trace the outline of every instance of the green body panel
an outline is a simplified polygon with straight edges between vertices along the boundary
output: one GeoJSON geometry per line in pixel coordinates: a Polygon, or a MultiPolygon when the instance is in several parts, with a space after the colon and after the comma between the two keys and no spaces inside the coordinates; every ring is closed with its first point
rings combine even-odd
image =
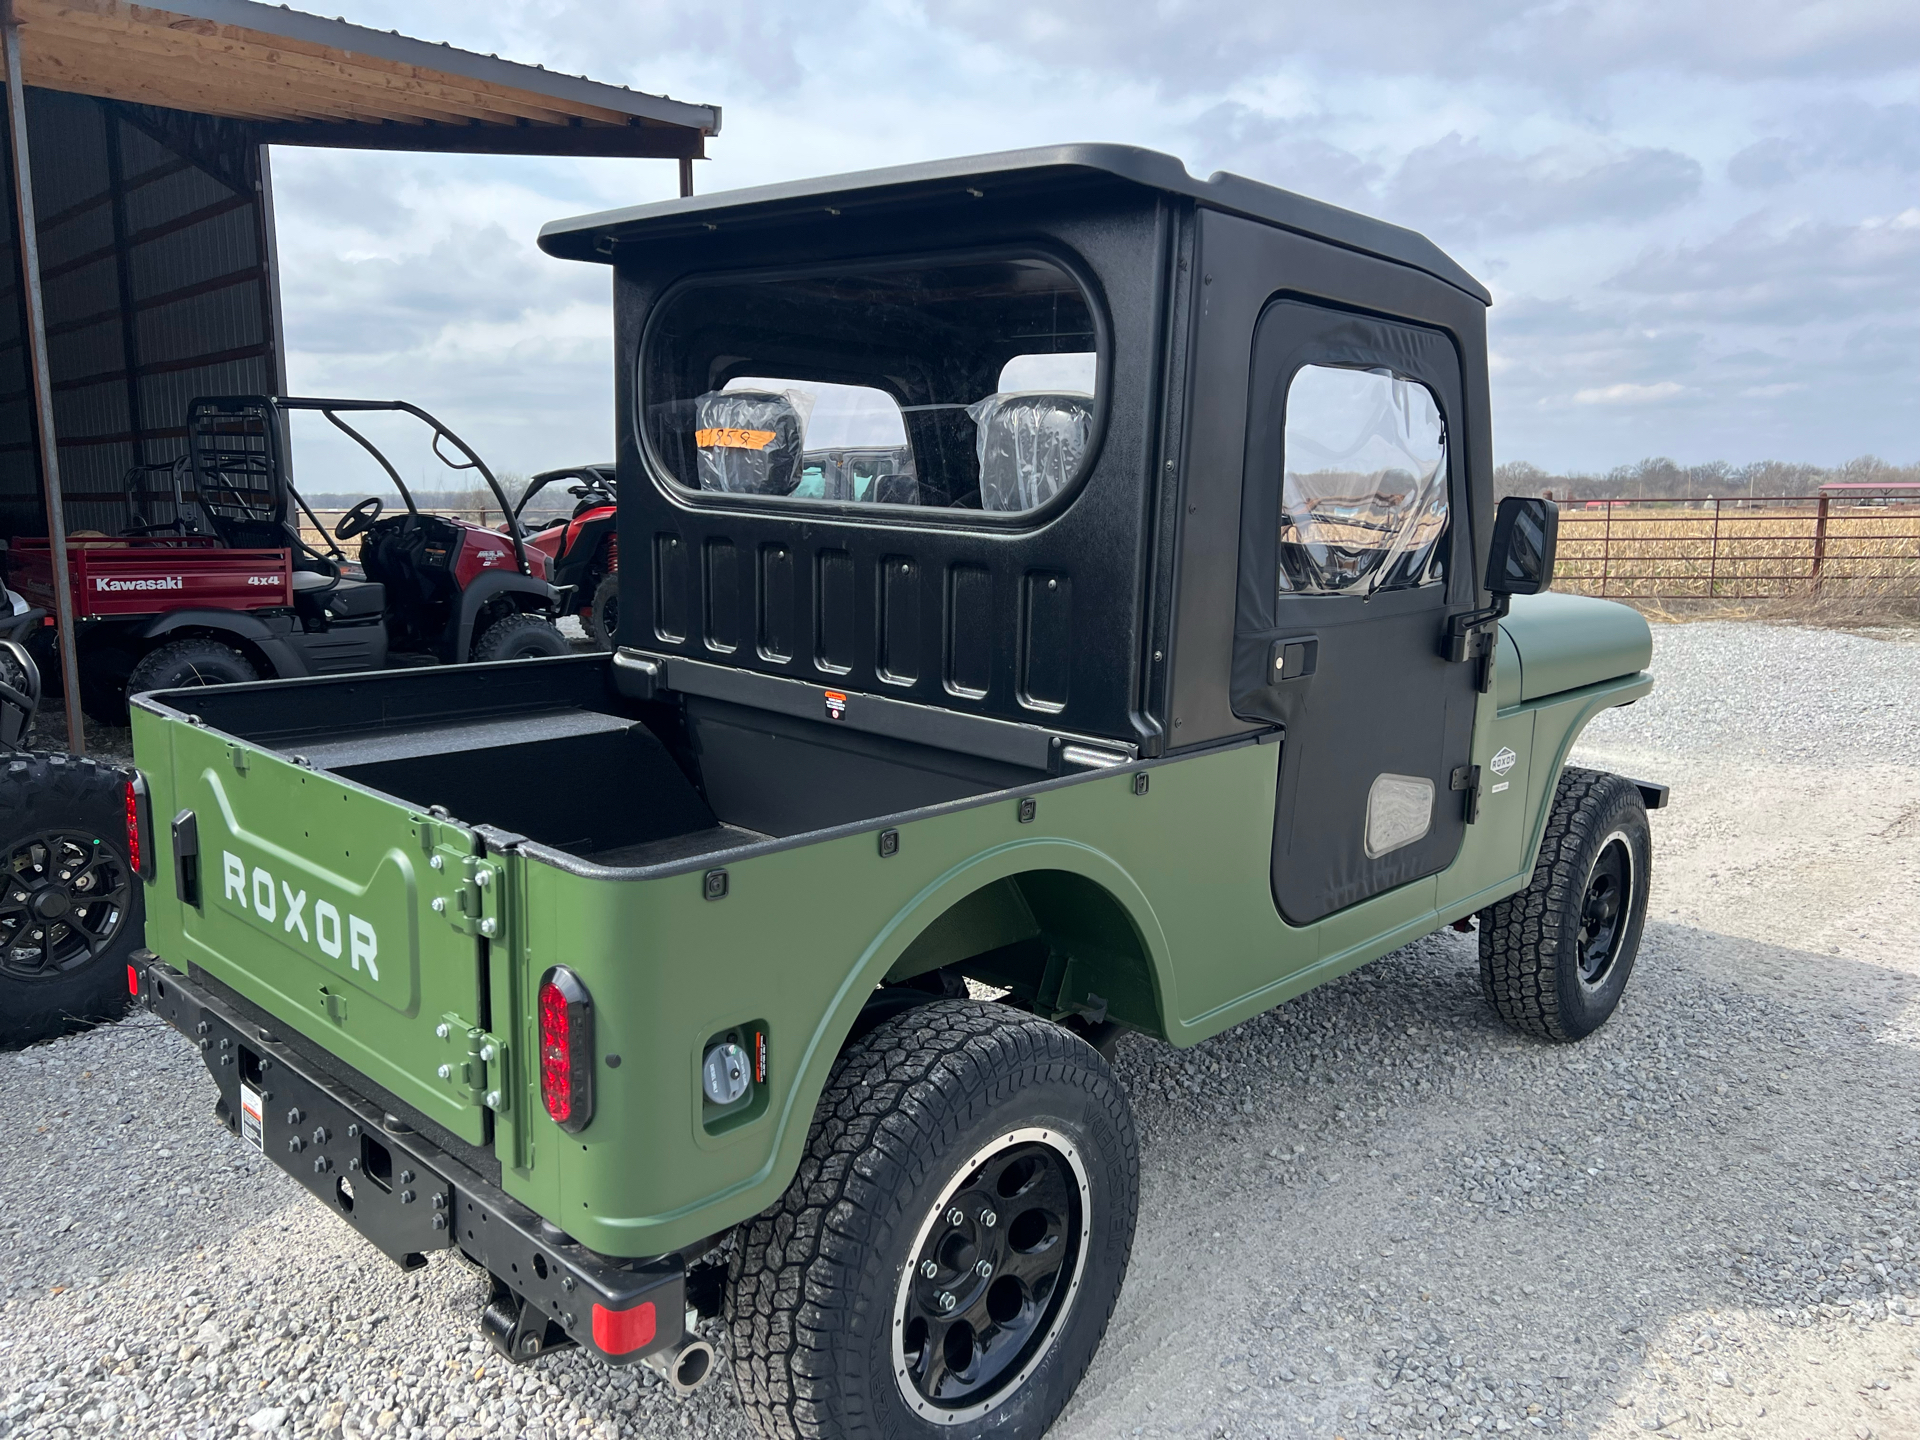
{"type": "Polygon", "coordinates": [[[601,1253],[642,1256],[686,1248],[766,1208],[792,1179],[827,1074],[875,985],[951,962],[987,981],[1025,943],[1046,957],[1035,1008],[1060,1016],[1099,996],[1115,1020],[1183,1047],[1195,1043],[1508,895],[1526,884],[1565,753],[1594,713],[1647,694],[1645,621],[1626,607],[1517,605],[1497,654],[1494,690],[1479,699],[1472,756],[1482,773],[1479,816],[1448,869],[1299,929],[1283,922],[1273,902],[1270,865],[1280,744],[1247,742],[880,820],[861,830],[754,846],[727,854],[728,894],[707,900],[700,868],[641,873],[563,867],[514,851],[484,896],[427,867],[427,842],[456,853],[471,837],[358,787],[254,751],[238,773],[226,738],[136,709],[136,747],[161,816],[190,805],[200,813],[202,857],[239,843],[269,868],[360,897],[409,940],[410,970],[383,933],[378,987],[210,895],[200,912],[174,902],[166,854],[150,898],[150,945],[171,964],[197,963],[463,1136],[481,1135],[487,1110],[434,1076],[447,1048],[432,1032],[443,1009],[474,1018],[484,958],[495,1032],[513,1058],[535,1054],[533,991],[548,966],[570,965],[594,995],[597,1065],[593,1122],[573,1136],[546,1119],[531,1066],[494,1067],[487,1082],[502,1089],[491,1128],[506,1190],[601,1253]],[[717,1035],[765,1024],[769,1079],[739,1113],[711,1112],[699,1090],[702,1051],[717,1035]],[[489,955],[460,924],[497,918],[489,955]],[[344,1021],[330,1018],[321,988],[348,987],[344,1021]],[[1554,694],[1528,694],[1536,673],[1568,681],[1554,694]],[[897,828],[898,853],[882,857],[875,833],[897,828]],[[1036,815],[1022,824],[1016,793],[1036,796],[1036,815]]]}

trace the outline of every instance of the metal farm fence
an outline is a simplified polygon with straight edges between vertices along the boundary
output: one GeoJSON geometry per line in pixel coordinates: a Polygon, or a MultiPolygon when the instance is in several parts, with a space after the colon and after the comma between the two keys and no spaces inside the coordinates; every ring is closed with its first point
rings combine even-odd
{"type": "Polygon", "coordinates": [[[1615,598],[1747,600],[1821,594],[1865,598],[1920,598],[1920,502],[1894,501],[1878,504],[1844,503],[1824,496],[1751,499],[1608,501],[1562,504],[1554,589],[1615,598]]]}

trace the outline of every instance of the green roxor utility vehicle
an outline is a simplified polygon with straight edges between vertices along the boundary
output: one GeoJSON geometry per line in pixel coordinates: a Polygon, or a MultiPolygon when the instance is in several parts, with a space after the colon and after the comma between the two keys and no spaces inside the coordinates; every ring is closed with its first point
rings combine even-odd
{"type": "Polygon", "coordinates": [[[1038,1436],[1089,1367],[1119,1293],[1133,1239],[1140,1169],[1134,1124],[1107,1057],[1124,1033],[1187,1047],[1444,926],[1477,927],[1486,999],[1510,1025],[1549,1040],[1576,1041],[1608,1018],[1633,967],[1647,901],[1654,785],[1564,766],[1589,719],[1649,693],[1650,631],[1629,608],[1547,593],[1556,531],[1550,502],[1493,497],[1483,288],[1421,236],[1230,175],[1197,182],[1170,157],[1098,145],[1027,151],[652,204],[547,226],[549,254],[611,267],[616,299],[620,646],[617,653],[156,692],[134,704],[147,943],[140,994],[205,1052],[223,1121],[403,1267],[450,1247],[493,1276],[482,1327],[516,1361],[574,1344],[615,1365],[644,1360],[684,1391],[707,1376],[722,1331],[745,1408],[768,1436],[1038,1436]],[[877,456],[859,484],[804,483],[810,454],[877,456]]]}

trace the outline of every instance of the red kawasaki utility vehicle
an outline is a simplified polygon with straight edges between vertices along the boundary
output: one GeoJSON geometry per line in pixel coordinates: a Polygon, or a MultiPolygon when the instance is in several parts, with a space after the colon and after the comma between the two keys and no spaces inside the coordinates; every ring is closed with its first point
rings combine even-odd
{"type": "MultiPolygon", "coordinates": [[[[127,477],[128,523],[118,535],[74,531],[68,541],[84,709],[102,723],[125,724],[127,694],[174,687],[374,669],[393,663],[454,663],[570,653],[554,623],[564,599],[549,577],[550,555],[526,541],[494,477],[474,450],[428,412],[402,401],[242,396],[197,398],[188,408],[188,454],[170,465],[139,467],[127,477]],[[287,415],[315,411],[371,455],[406,505],[404,513],[385,515],[378,496],[356,503],[328,534],[291,483],[286,462],[287,415]],[[478,471],[508,519],[501,530],[421,512],[395,466],[346,416],[401,411],[431,427],[433,453],[451,469],[478,471]],[[315,549],[300,534],[298,513],[306,513],[325,548],[315,549]],[[338,542],[359,540],[356,560],[338,542]]],[[[18,538],[10,549],[11,582],[31,605],[54,607],[49,542],[18,538]]],[[[44,648],[52,632],[41,629],[34,638],[44,648]]],[[[42,655],[42,671],[58,674],[42,655]]]]}
{"type": "Polygon", "coordinates": [[[618,566],[617,495],[614,465],[607,463],[550,470],[533,476],[513,515],[521,526],[526,546],[548,556],[548,578],[567,595],[568,608],[577,614],[599,649],[612,650],[617,642],[618,566]],[[573,480],[566,493],[576,501],[570,515],[553,516],[536,527],[528,517],[544,509],[531,503],[550,484],[573,480]]]}

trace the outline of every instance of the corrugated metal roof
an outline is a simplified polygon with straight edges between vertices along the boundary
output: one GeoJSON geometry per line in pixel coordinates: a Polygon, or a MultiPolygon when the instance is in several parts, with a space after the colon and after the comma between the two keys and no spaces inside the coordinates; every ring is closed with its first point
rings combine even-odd
{"type": "Polygon", "coordinates": [[[159,7],[116,0],[11,0],[22,32],[24,77],[29,86],[230,119],[251,125],[262,143],[485,153],[697,157],[722,122],[719,107],[691,104],[498,58],[249,0],[173,0],[159,7]]]}

